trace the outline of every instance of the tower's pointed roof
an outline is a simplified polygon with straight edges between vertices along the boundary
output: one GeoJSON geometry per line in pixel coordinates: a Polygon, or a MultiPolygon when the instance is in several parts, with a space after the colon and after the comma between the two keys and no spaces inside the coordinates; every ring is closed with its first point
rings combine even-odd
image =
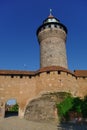
{"type": "Polygon", "coordinates": [[[67,29],[66,26],[64,25],[60,22],[61,21],[56,18],[56,17],[54,17],[54,15],[52,14],[52,9],[50,9],[50,13],[49,16],[43,21],[43,24],[37,29],[37,36],[40,30],[41,31],[41,28],[42,30],[45,29],[45,26],[52,25],[52,24],[57,25],[61,28],[67,33],[67,29]],[[43,29],[42,28],[43,28],[43,29]]]}
{"type": "Polygon", "coordinates": [[[51,23],[49,22],[53,23],[51,22],[59,23],[60,21],[52,15],[52,9],[50,9],[50,13],[48,17],[43,21],[44,25],[46,23],[51,23]]]}

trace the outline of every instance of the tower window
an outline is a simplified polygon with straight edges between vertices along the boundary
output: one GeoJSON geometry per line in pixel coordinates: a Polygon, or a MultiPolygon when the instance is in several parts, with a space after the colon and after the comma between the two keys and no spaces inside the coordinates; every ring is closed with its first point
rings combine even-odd
{"type": "Polygon", "coordinates": [[[54,26],[57,28],[57,25],[54,26]]]}
{"type": "Polygon", "coordinates": [[[49,29],[51,26],[52,25],[49,25],[49,29]]]}
{"type": "Polygon", "coordinates": [[[60,29],[63,29],[62,25],[61,27],[60,25],[60,29]]]}
{"type": "Polygon", "coordinates": [[[45,29],[45,26],[42,28],[45,29]]]}

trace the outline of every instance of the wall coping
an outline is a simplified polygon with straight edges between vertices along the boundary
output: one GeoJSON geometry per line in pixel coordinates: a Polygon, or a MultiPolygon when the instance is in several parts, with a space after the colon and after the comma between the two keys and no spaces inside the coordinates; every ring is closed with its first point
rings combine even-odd
{"type": "Polygon", "coordinates": [[[73,72],[65,68],[58,66],[50,66],[48,67],[40,68],[39,70],[35,71],[25,71],[21,70],[23,71],[19,70],[0,70],[0,75],[6,75],[4,76],[9,75],[13,75],[16,76],[14,75],[18,76],[22,75],[23,76],[34,76],[44,72],[46,72],[59,71],[68,73],[76,77],[87,77],[87,70],[76,70],[73,72]]]}
{"type": "Polygon", "coordinates": [[[87,77],[87,70],[74,70],[74,74],[78,77],[87,77]]]}

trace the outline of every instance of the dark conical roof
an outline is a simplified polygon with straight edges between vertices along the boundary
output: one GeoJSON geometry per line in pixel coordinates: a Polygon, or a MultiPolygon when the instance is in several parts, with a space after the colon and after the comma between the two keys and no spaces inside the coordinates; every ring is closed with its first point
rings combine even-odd
{"type": "Polygon", "coordinates": [[[52,15],[52,9],[50,12],[50,15],[44,20],[42,25],[37,29],[37,36],[38,34],[41,30],[41,28],[45,29],[45,26],[53,24],[56,26],[56,25],[60,26],[67,34],[67,30],[66,26],[61,23],[60,20],[59,20],[55,17],[52,15]]]}
{"type": "Polygon", "coordinates": [[[60,21],[52,15],[49,15],[48,18],[46,18],[43,22],[43,24],[48,23],[53,23],[51,22],[59,23],[60,21]]]}
{"type": "Polygon", "coordinates": [[[43,22],[43,24],[47,23],[51,23],[54,22],[55,23],[59,23],[60,21],[52,15],[51,11],[50,14],[43,22]]]}

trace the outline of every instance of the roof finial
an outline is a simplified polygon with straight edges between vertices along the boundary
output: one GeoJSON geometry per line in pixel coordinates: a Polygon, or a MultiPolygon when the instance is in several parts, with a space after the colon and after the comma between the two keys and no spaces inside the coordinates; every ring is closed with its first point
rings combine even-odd
{"type": "Polygon", "coordinates": [[[52,9],[50,7],[50,16],[52,16],[52,9]]]}
{"type": "Polygon", "coordinates": [[[54,16],[52,14],[52,9],[50,7],[50,16],[49,14],[48,18],[53,18],[54,16]]]}

